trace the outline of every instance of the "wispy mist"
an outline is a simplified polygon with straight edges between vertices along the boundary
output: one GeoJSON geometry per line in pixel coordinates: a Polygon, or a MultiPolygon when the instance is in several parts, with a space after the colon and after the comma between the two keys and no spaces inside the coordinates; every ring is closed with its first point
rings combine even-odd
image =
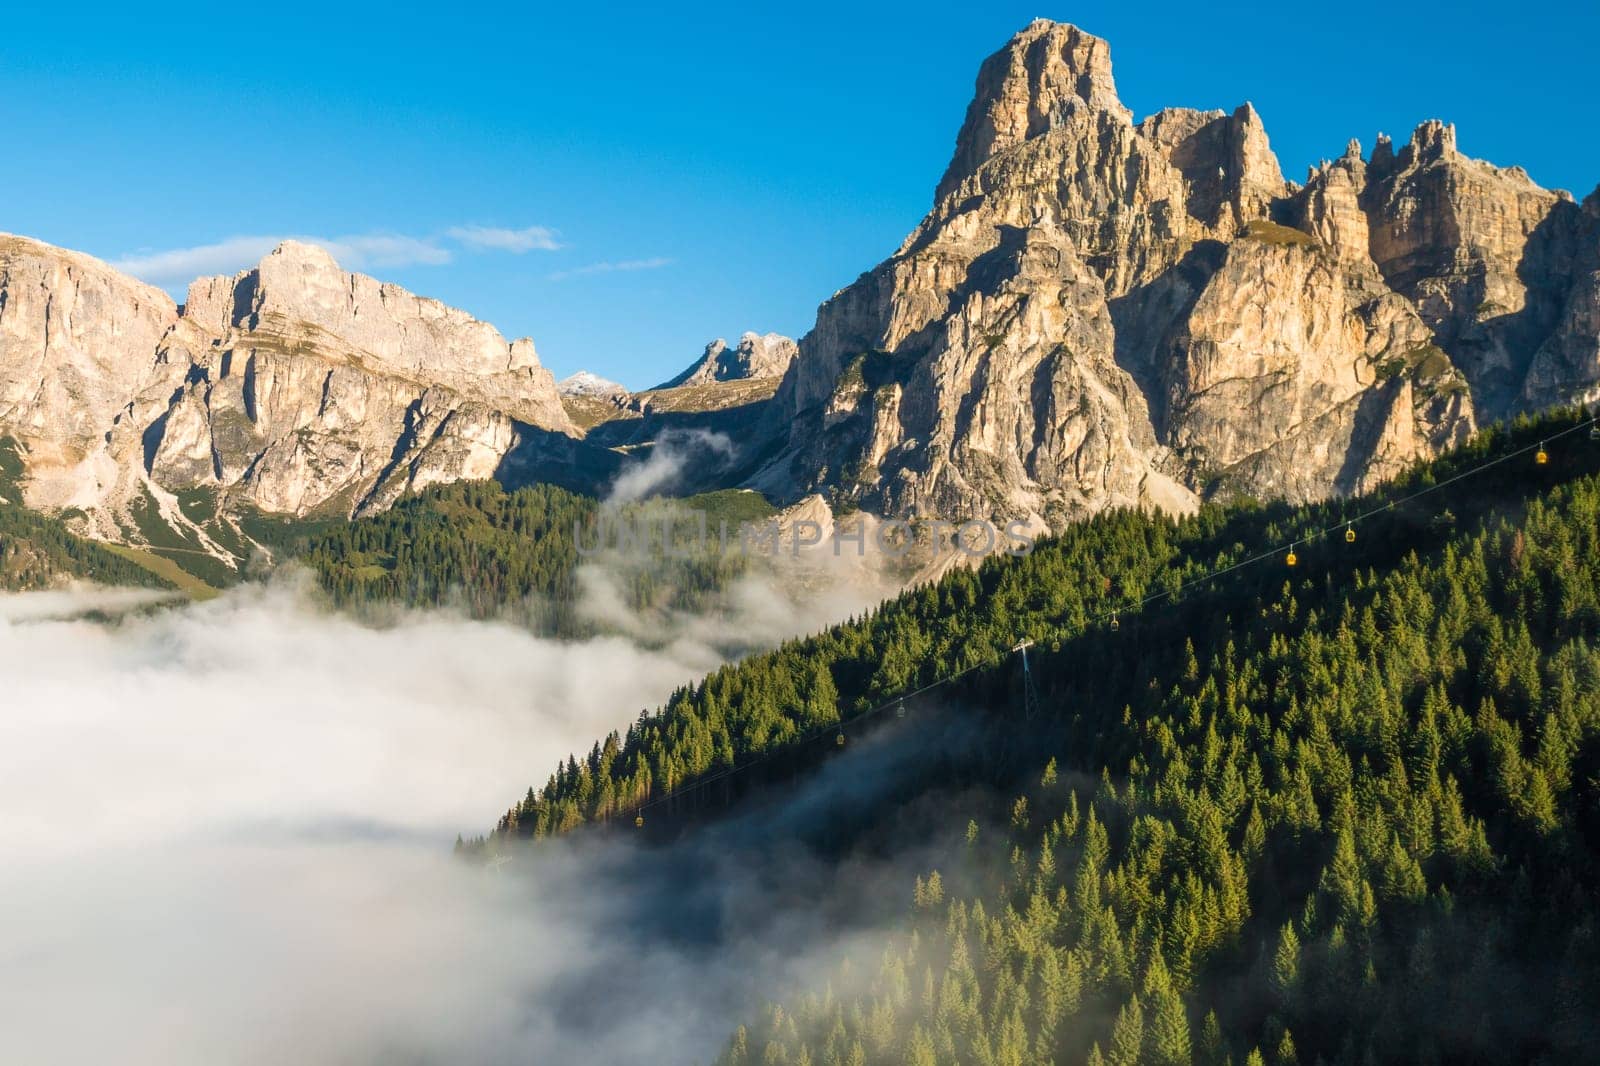
{"type": "Polygon", "coordinates": [[[698,465],[702,476],[709,471],[714,472],[730,463],[737,452],[733,442],[726,434],[702,429],[681,430],[669,429],[659,434],[646,457],[625,467],[611,485],[606,502],[610,504],[624,504],[639,501],[679,485],[692,465],[698,465]]]}

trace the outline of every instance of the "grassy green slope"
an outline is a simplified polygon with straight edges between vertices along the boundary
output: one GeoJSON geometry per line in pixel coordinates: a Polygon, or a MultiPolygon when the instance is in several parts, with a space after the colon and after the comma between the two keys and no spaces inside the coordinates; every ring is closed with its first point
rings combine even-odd
{"type": "MultiPolygon", "coordinates": [[[[166,556],[148,549],[116,544],[96,542],[99,547],[137,567],[166,586],[178,589],[193,599],[202,600],[216,596],[220,589],[207,583],[166,556]]],[[[119,581],[107,583],[124,584],[128,582],[119,581]]]]}
{"type": "Polygon", "coordinates": [[[52,587],[69,578],[92,580],[102,584],[165,588],[177,587],[173,581],[99,543],[76,536],[63,521],[28,510],[21,503],[22,456],[13,438],[0,438],[0,590],[28,590],[52,587]]]}

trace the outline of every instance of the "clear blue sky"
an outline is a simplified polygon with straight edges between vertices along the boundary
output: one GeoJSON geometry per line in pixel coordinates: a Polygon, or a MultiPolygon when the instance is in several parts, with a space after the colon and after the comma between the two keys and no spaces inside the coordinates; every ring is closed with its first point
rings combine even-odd
{"type": "Polygon", "coordinates": [[[754,329],[803,334],[821,300],[890,253],[924,212],[951,151],[980,60],[1037,15],[1071,21],[1110,40],[1120,96],[1139,118],[1165,105],[1230,108],[1249,98],[1259,108],[1288,177],[1381,129],[1399,138],[1425,117],[1455,121],[1463,151],[1502,164],[1523,164],[1539,182],[1585,195],[1600,179],[1592,83],[1600,58],[1600,15],[1592,4],[1457,4],[1436,12],[1393,1],[1320,7],[1186,5],[930,3],[791,4],[764,11],[742,5],[519,5],[494,14],[465,3],[431,13],[390,4],[366,13],[353,4],[11,5],[0,38],[0,227],[140,267],[176,291],[187,268],[241,257],[262,239],[297,234],[331,240],[363,270],[468,309],[511,336],[531,335],[558,376],[586,367],[640,388],[679,370],[709,338],[754,329]]]}

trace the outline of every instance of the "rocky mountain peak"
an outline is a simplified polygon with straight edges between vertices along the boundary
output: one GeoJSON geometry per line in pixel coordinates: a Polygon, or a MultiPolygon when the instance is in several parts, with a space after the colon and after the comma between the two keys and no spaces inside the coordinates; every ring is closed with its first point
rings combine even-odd
{"type": "Polygon", "coordinates": [[[405,491],[439,481],[489,477],[516,451],[523,467],[570,448],[575,429],[530,339],[512,341],[466,312],[342,268],[323,247],[286,240],[248,271],[195,281],[181,310],[166,295],[91,258],[25,239],[0,237],[0,437],[14,437],[25,457],[24,495],[30,506],[79,509],[95,535],[124,540],[153,505],[176,526],[191,525],[173,502],[178,491],[203,490],[270,512],[345,514],[385,507],[405,491]]]}
{"type": "Polygon", "coordinates": [[[717,338],[707,344],[700,358],[678,375],[656,387],[660,389],[722,381],[773,379],[782,377],[798,353],[798,346],[793,339],[774,332],[763,334],[747,331],[741,335],[737,346],[730,348],[725,339],[717,338]]]}
{"type": "Polygon", "coordinates": [[[318,245],[286,239],[265,256],[258,265],[231,277],[217,276],[200,278],[190,284],[184,304],[185,317],[218,332],[235,328],[254,328],[269,292],[277,304],[286,305],[298,302],[311,290],[338,291],[345,275],[330,252],[318,245]]]}
{"type": "Polygon", "coordinates": [[[1205,112],[1182,108],[1168,108],[1139,123],[1138,131],[1155,144],[1180,171],[1188,187],[1185,205],[1190,215],[1208,226],[1227,225],[1231,230],[1268,214],[1270,204],[1290,191],[1271,147],[1262,118],[1249,101],[1229,113],[1218,110],[1205,112]]]}
{"type": "Polygon", "coordinates": [[[992,157],[1061,125],[1067,118],[1083,110],[1102,111],[1131,122],[1131,116],[1116,95],[1108,43],[1072,25],[1038,19],[1010,40],[1007,45],[984,61],[978,75],[975,94],[958,137],[954,156],[937,188],[936,201],[944,198],[992,157]]]}
{"type": "Polygon", "coordinates": [[[1494,166],[1459,154],[1453,125],[1423,122],[1400,148],[1380,133],[1368,161],[1358,140],[1310,172],[1304,188],[1285,180],[1257,110],[1162,109],[1136,125],[1116,98],[1107,44],[1071,26],[1036,21],[985,61],[933,208],[892,257],[825,302],[774,402],[773,431],[783,443],[750,482],[790,499],[814,490],[879,513],[991,514],[1050,526],[1119,503],[1180,510],[1219,490],[1302,499],[1359,490],[1464,437],[1483,415],[1494,418],[1545,404],[1600,397],[1600,197],[1581,208],[1566,195],[1541,189],[1519,168],[1494,166]]]}
{"type": "Polygon", "coordinates": [[[604,399],[619,398],[625,399],[629,394],[628,390],[621,384],[586,370],[581,370],[558,382],[557,387],[559,392],[565,396],[592,397],[604,399]]]}
{"type": "MultiPolygon", "coordinates": [[[[1413,132],[1409,147],[1412,157],[1411,161],[1420,163],[1456,154],[1456,130],[1453,123],[1447,124],[1437,119],[1430,119],[1419,124],[1413,132]]],[[[1402,165],[1409,161],[1402,157],[1402,165]]]]}
{"type": "Polygon", "coordinates": [[[457,308],[358,273],[344,271],[327,249],[288,239],[263,258],[257,266],[230,277],[201,278],[190,285],[183,314],[204,329],[217,334],[247,334],[345,359],[352,358],[423,379],[461,386],[465,380],[483,382],[511,375],[534,379],[527,387],[509,381],[491,387],[493,403],[507,402],[519,417],[553,428],[570,430],[556,398],[553,379],[541,366],[533,342],[525,337],[509,343],[494,327],[457,308]],[[518,398],[532,402],[526,414],[515,411],[518,398]]]}
{"type": "Polygon", "coordinates": [[[1467,158],[1458,152],[1455,125],[1438,119],[1428,119],[1418,124],[1406,144],[1397,149],[1390,137],[1383,133],[1379,133],[1370,164],[1375,180],[1382,180],[1393,174],[1455,164],[1491,169],[1488,164],[1467,158]]]}
{"type": "Polygon", "coordinates": [[[332,254],[319,244],[292,239],[282,240],[264,259],[261,265],[262,270],[279,269],[336,273],[340,271],[339,265],[332,254]]]}

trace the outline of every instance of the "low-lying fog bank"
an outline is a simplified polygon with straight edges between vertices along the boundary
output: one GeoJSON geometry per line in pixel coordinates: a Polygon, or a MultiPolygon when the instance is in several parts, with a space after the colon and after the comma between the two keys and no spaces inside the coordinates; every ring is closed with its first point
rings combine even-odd
{"type": "MultiPolygon", "coordinates": [[[[641,855],[626,841],[553,842],[497,873],[452,858],[454,835],[482,832],[531,783],[540,783],[556,763],[716,665],[730,632],[778,639],[772,602],[752,586],[733,596],[728,614],[684,626],[682,638],[643,644],[619,635],[570,644],[545,640],[508,626],[419,613],[378,629],[321,610],[293,583],[238,589],[207,603],[149,607],[144,597],[102,592],[0,595],[0,853],[0,912],[0,1038],[7,1061],[38,1063],[303,1063],[692,1061],[714,1055],[757,985],[774,991],[832,961],[860,934],[832,936],[833,921],[797,899],[771,900],[774,878],[820,885],[848,875],[857,888],[885,871],[808,869],[806,858],[767,851],[760,871],[741,870],[728,847],[641,855]]],[[[858,610],[880,593],[875,590],[819,609],[858,610]]],[[[813,628],[823,620],[788,612],[792,627],[813,628]]]]}

